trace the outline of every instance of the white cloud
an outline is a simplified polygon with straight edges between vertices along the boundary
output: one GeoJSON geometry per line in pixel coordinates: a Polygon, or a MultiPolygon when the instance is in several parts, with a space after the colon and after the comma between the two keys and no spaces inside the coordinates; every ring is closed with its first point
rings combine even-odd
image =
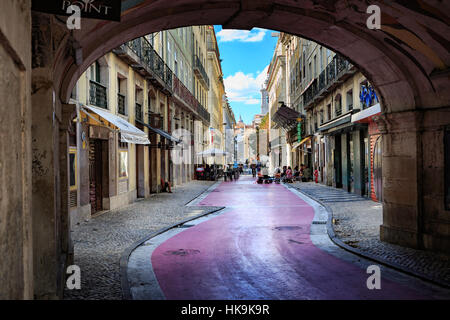
{"type": "Polygon", "coordinates": [[[259,28],[255,28],[250,31],[245,30],[223,29],[216,34],[220,42],[229,42],[233,41],[248,42],[259,42],[263,40],[266,34],[267,30],[259,28]]]}
{"type": "Polygon", "coordinates": [[[268,66],[255,77],[253,73],[245,74],[240,71],[224,79],[225,88],[226,90],[227,96],[230,102],[242,102],[247,105],[260,105],[261,99],[260,91],[265,80],[267,75],[268,66]]]}

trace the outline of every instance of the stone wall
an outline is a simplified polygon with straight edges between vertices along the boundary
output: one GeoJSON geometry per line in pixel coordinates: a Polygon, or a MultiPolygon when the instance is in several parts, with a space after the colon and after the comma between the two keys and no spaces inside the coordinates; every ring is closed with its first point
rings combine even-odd
{"type": "Polygon", "coordinates": [[[0,299],[33,299],[32,231],[31,202],[31,107],[30,99],[31,93],[31,19],[30,12],[31,0],[2,0],[0,4],[0,93],[1,100],[0,107],[0,243],[0,299]]]}

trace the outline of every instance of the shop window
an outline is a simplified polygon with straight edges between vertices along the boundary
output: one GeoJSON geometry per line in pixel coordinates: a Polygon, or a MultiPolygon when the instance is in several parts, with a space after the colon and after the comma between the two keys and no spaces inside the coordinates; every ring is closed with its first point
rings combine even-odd
{"type": "Polygon", "coordinates": [[[128,151],[120,151],[119,154],[119,178],[128,178],[128,151]]]}

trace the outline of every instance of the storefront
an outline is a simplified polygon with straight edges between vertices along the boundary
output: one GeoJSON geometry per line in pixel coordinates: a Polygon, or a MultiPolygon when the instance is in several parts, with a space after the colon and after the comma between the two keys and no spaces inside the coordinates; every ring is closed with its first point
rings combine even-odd
{"type": "Polygon", "coordinates": [[[136,152],[136,145],[146,146],[150,143],[145,132],[140,130],[119,116],[112,114],[106,110],[90,106],[78,105],[77,110],[78,117],[76,135],[69,151],[70,185],[70,193],[76,195],[71,200],[71,222],[75,223],[90,218],[91,215],[104,210],[111,210],[129,204],[137,198],[137,190],[135,178],[131,176],[131,172],[136,172],[135,162],[136,152]]]}
{"type": "Polygon", "coordinates": [[[368,168],[367,186],[368,194],[373,201],[382,201],[382,136],[379,131],[376,122],[374,122],[374,118],[381,114],[381,108],[379,103],[378,103],[352,116],[352,123],[366,124],[368,127],[368,133],[365,142],[366,153],[367,157],[366,161],[368,168]]]}

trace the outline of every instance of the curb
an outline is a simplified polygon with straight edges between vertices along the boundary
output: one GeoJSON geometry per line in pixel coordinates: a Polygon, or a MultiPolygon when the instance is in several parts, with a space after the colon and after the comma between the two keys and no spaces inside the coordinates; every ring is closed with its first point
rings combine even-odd
{"type": "MultiPolygon", "coordinates": [[[[128,279],[127,271],[128,267],[128,260],[132,252],[138,247],[150,239],[170,230],[178,227],[186,223],[199,218],[212,214],[221,210],[225,209],[225,207],[217,207],[217,208],[205,213],[200,214],[181,221],[151,233],[151,234],[135,242],[122,253],[119,264],[121,281],[122,295],[123,300],[132,300],[128,279]]],[[[193,201],[209,190],[212,186],[211,187],[202,192],[198,195],[193,198],[189,203],[193,201]]]]}
{"type": "Polygon", "coordinates": [[[371,260],[380,264],[384,265],[401,272],[420,279],[431,283],[441,287],[449,289],[450,288],[450,284],[445,282],[440,281],[428,275],[408,269],[396,263],[385,260],[373,255],[369,253],[364,252],[356,248],[352,247],[348,245],[338,238],[333,228],[333,212],[332,208],[320,200],[316,199],[309,195],[299,189],[292,187],[307,197],[318,203],[325,208],[328,213],[327,226],[327,233],[332,242],[343,249],[366,259],[371,260]]]}

